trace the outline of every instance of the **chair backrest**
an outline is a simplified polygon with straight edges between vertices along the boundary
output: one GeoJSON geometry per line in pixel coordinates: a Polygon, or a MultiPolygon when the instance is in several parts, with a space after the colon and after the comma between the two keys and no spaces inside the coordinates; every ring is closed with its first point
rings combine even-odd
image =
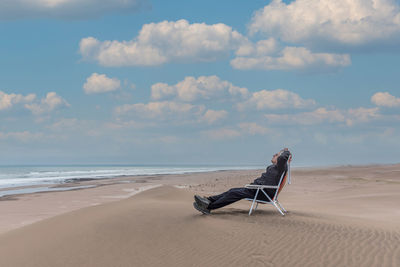
{"type": "Polygon", "coordinates": [[[285,185],[287,180],[288,172],[285,173],[287,174],[283,174],[284,176],[279,187],[277,195],[279,195],[279,194],[285,185]]]}
{"type": "Polygon", "coordinates": [[[275,200],[285,185],[287,180],[288,180],[288,183],[291,184],[290,173],[290,167],[291,157],[290,155],[287,161],[287,171],[282,173],[282,175],[280,181],[278,185],[279,187],[277,191],[275,193],[273,200],[275,200]]]}

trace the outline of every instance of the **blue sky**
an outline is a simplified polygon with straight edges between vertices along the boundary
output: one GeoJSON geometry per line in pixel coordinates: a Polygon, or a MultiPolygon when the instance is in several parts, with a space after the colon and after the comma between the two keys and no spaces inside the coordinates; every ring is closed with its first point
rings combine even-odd
{"type": "Polygon", "coordinates": [[[297,0],[293,1],[209,1],[79,0],[3,0],[0,4],[0,164],[228,164],[235,165],[267,163],[274,152],[288,146],[294,153],[296,166],[347,164],[394,163],[399,162],[400,82],[399,68],[400,56],[400,2],[388,0],[362,1],[297,0]]]}

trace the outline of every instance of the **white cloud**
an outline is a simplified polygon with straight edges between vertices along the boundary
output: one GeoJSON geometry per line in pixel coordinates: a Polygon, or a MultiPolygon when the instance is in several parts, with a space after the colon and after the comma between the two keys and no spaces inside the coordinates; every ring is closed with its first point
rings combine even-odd
{"type": "Polygon", "coordinates": [[[29,94],[25,96],[20,94],[8,94],[0,91],[0,111],[2,110],[9,109],[18,104],[23,104],[25,108],[29,110],[35,115],[39,115],[45,113],[50,112],[60,107],[68,107],[69,103],[59,96],[54,92],[47,93],[46,97],[40,100],[36,100],[36,94],[29,94]]]}
{"type": "Polygon", "coordinates": [[[167,62],[176,61],[213,61],[229,54],[232,49],[235,49],[247,39],[230,27],[222,23],[210,25],[203,23],[196,23],[190,24],[187,20],[181,20],[175,21],[164,21],[157,23],[144,24],[136,39],[129,41],[106,41],[102,42],[92,37],[82,39],[80,43],[80,51],[84,59],[97,61],[100,64],[106,66],[138,66],[142,65],[149,66],[160,65],[167,62]]]}
{"type": "Polygon", "coordinates": [[[93,73],[90,77],[88,77],[83,87],[86,94],[92,94],[110,92],[114,91],[120,88],[120,81],[116,78],[109,78],[104,74],[93,73]]]}
{"type": "Polygon", "coordinates": [[[20,94],[12,94],[14,93],[8,94],[2,91],[0,91],[0,111],[3,110],[12,108],[13,105],[21,103],[29,103],[35,100],[36,96],[35,94],[29,94],[25,96],[20,94]]]}
{"type": "Polygon", "coordinates": [[[356,123],[363,123],[368,122],[374,119],[380,118],[379,109],[377,108],[361,108],[344,110],[336,109],[327,109],[322,107],[310,112],[305,112],[294,114],[266,114],[264,115],[267,120],[272,123],[286,124],[301,125],[312,125],[324,123],[340,123],[348,125],[346,126],[351,126],[356,123]]]}
{"type": "Polygon", "coordinates": [[[279,45],[275,38],[270,38],[266,40],[261,40],[255,43],[249,42],[251,41],[244,42],[239,46],[235,53],[238,56],[263,56],[273,54],[278,51],[279,47],[279,45]]]}
{"type": "Polygon", "coordinates": [[[164,101],[160,102],[150,102],[146,104],[142,103],[132,104],[128,104],[120,106],[115,109],[115,113],[118,115],[133,115],[140,118],[146,118],[159,119],[161,120],[172,117],[184,117],[192,115],[196,115],[198,116],[204,112],[204,106],[193,105],[185,103],[181,103],[170,101],[164,101]]]}
{"type": "Polygon", "coordinates": [[[262,32],[274,36],[287,42],[298,43],[305,43],[310,44],[320,40],[326,43],[332,43],[350,45],[362,45],[370,42],[389,41],[395,39],[399,40],[400,28],[400,14],[398,2],[393,0],[371,0],[367,1],[361,0],[338,0],[334,1],[328,0],[297,0],[290,3],[286,4],[280,0],[273,0],[272,2],[256,12],[249,27],[250,33],[262,32]]]}
{"type": "Polygon", "coordinates": [[[25,107],[31,111],[34,115],[39,115],[45,113],[47,113],[53,111],[58,108],[63,107],[68,107],[70,106],[68,102],[59,96],[54,92],[48,92],[45,98],[41,99],[40,103],[37,103],[25,104],[25,107]]]}
{"type": "Polygon", "coordinates": [[[214,110],[208,109],[201,118],[200,121],[204,121],[208,123],[208,124],[212,124],[227,117],[228,113],[227,111],[223,110],[214,110]]]}
{"type": "Polygon", "coordinates": [[[168,84],[164,83],[155,83],[157,84],[153,84],[151,88],[151,98],[154,100],[158,100],[171,96],[175,96],[177,89],[176,90],[175,86],[169,86],[168,84]]]}
{"type": "Polygon", "coordinates": [[[34,18],[36,17],[74,19],[85,19],[89,17],[97,17],[104,14],[121,13],[130,13],[138,10],[148,2],[145,0],[2,0],[0,3],[0,19],[34,18]]]}
{"type": "Polygon", "coordinates": [[[396,97],[387,92],[377,92],[379,93],[375,93],[371,98],[371,102],[378,106],[391,107],[399,107],[400,105],[400,98],[396,98],[396,97]]]}
{"type": "Polygon", "coordinates": [[[152,93],[151,94],[152,99],[158,100],[170,97],[175,97],[182,101],[186,101],[190,102],[195,100],[199,98],[205,99],[209,99],[227,94],[234,96],[246,97],[248,94],[248,90],[245,88],[238,87],[227,81],[222,81],[219,77],[215,76],[201,76],[197,78],[190,76],[181,81],[176,84],[171,86],[167,84],[163,83],[158,83],[153,85],[151,89],[152,93]]]}
{"type": "Polygon", "coordinates": [[[250,98],[244,102],[237,105],[239,110],[243,111],[244,109],[253,108],[258,110],[271,109],[283,109],[302,108],[306,108],[315,105],[315,101],[311,99],[303,99],[297,94],[286,90],[280,89],[268,91],[269,90],[263,90],[256,92],[252,93],[250,98]]]}
{"type": "MultiPolygon", "coordinates": [[[[241,69],[253,69],[276,70],[298,70],[315,69],[313,70],[329,69],[347,66],[351,64],[351,60],[348,54],[315,53],[303,47],[285,47],[281,52],[276,55],[269,55],[263,53],[269,53],[270,48],[266,47],[265,51],[262,51],[258,46],[252,52],[250,48],[246,53],[247,57],[237,57],[231,61],[232,68],[241,69]]],[[[245,54],[243,50],[236,54],[245,54]]]]}
{"type": "Polygon", "coordinates": [[[348,117],[346,121],[346,124],[350,126],[358,122],[368,122],[381,116],[379,113],[379,108],[365,108],[362,107],[354,109],[349,109],[348,112],[348,117]]]}

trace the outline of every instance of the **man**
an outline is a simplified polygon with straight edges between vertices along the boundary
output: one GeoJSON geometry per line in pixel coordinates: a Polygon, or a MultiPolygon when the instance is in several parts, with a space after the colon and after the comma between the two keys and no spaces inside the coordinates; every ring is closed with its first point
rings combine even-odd
{"type": "MultiPolygon", "coordinates": [[[[255,189],[241,188],[233,188],[223,193],[218,195],[207,197],[202,197],[198,195],[194,196],[195,201],[193,204],[195,209],[196,209],[204,214],[210,214],[211,210],[220,208],[245,198],[254,198],[256,191],[255,189]]],[[[255,179],[252,184],[261,185],[278,185],[280,179],[283,173],[287,171],[287,162],[291,154],[288,149],[289,148],[285,148],[277,153],[273,155],[271,160],[272,164],[266,168],[266,172],[262,173],[261,177],[255,179]]],[[[276,189],[266,189],[265,191],[272,200],[276,189]]],[[[268,201],[268,199],[262,194],[257,195],[257,199],[268,201]]]]}

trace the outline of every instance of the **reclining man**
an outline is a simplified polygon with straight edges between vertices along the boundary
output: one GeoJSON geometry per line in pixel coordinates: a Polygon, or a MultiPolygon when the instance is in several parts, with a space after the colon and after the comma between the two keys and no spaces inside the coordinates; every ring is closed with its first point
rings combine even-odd
{"type": "MultiPolygon", "coordinates": [[[[218,195],[207,197],[202,197],[198,195],[194,196],[195,201],[193,204],[195,209],[196,209],[204,214],[210,214],[211,210],[220,208],[245,198],[254,198],[256,193],[256,189],[241,188],[233,188],[223,193],[218,195]]],[[[266,172],[262,173],[261,177],[255,179],[252,184],[261,185],[270,185],[277,186],[283,173],[287,171],[287,162],[291,154],[288,149],[289,148],[285,148],[277,153],[273,155],[271,160],[272,164],[266,168],[266,172]]],[[[275,193],[276,189],[267,189],[266,192],[271,199],[272,199],[275,193]]],[[[268,201],[267,197],[262,194],[257,195],[257,199],[268,201]]]]}

